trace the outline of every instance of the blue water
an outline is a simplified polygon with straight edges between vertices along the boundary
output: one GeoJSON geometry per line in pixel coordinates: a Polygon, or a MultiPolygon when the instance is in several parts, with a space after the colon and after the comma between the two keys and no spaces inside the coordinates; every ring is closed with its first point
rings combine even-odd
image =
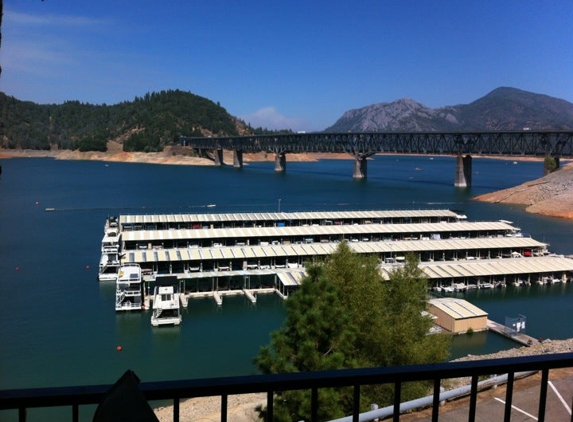
{"type": "MultiPolygon", "coordinates": [[[[542,176],[542,163],[475,159],[472,189],[453,188],[455,159],[444,157],[374,157],[368,164],[368,180],[357,181],[352,178],[353,163],[349,160],[325,160],[315,163],[287,163],[286,174],[274,174],[273,163],[252,163],[243,169],[70,161],[46,159],[20,159],[0,160],[3,172],[0,178],[0,384],[0,389],[112,383],[127,369],[133,369],[143,381],[152,381],[250,374],[255,372],[252,360],[260,347],[268,342],[270,332],[280,327],[285,315],[284,303],[276,296],[260,296],[255,306],[242,297],[226,298],[221,308],[211,300],[193,300],[185,311],[181,328],[151,329],[149,312],[117,315],[114,311],[114,285],[95,281],[106,215],[124,213],[232,212],[277,211],[280,202],[281,211],[313,210],[447,208],[464,211],[470,220],[510,220],[537,239],[548,242],[553,252],[572,253],[573,222],[528,214],[520,207],[472,202],[473,196],[512,186],[542,176]],[[55,212],[44,212],[50,206],[55,212]]],[[[530,289],[467,293],[466,297],[501,323],[506,316],[527,315],[529,335],[546,338],[573,338],[569,325],[554,322],[572,320],[572,286],[557,285],[542,289],[532,285],[530,289]]],[[[479,334],[455,337],[452,356],[492,352],[515,345],[494,334],[479,334]]]]}

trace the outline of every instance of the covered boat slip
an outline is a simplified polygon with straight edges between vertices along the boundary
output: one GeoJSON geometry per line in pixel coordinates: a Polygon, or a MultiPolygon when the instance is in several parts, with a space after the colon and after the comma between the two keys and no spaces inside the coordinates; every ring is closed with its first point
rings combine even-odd
{"type": "MultiPolygon", "coordinates": [[[[307,261],[329,255],[337,249],[338,243],[311,243],[305,244],[218,247],[139,250],[126,251],[123,255],[123,261],[139,263],[146,272],[165,274],[180,274],[184,277],[195,272],[238,270],[248,270],[272,268],[295,268],[303,266],[307,261]]],[[[495,237],[464,239],[361,242],[348,242],[350,248],[358,253],[377,255],[382,262],[391,258],[399,259],[408,253],[417,254],[421,262],[430,261],[448,261],[462,259],[487,259],[515,255],[542,255],[546,250],[546,244],[527,237],[495,237]]]]}
{"type": "MultiPolygon", "coordinates": [[[[458,283],[477,287],[484,282],[491,283],[498,282],[504,285],[518,280],[522,280],[532,283],[548,277],[565,282],[570,281],[573,273],[573,259],[560,256],[546,256],[542,257],[522,258],[506,258],[483,260],[475,260],[451,262],[421,262],[419,266],[429,280],[431,285],[449,286],[458,283]]],[[[389,279],[389,273],[393,270],[389,265],[381,268],[384,277],[389,279]]]]}
{"type": "Polygon", "coordinates": [[[519,229],[505,222],[465,222],[449,223],[384,224],[367,224],[316,226],[267,227],[257,228],[156,230],[129,231],[122,234],[122,248],[124,252],[135,249],[204,247],[219,246],[240,246],[257,244],[264,246],[268,244],[283,245],[302,243],[326,243],[347,240],[351,242],[411,240],[482,238],[512,236],[519,235],[519,229]]]}
{"type": "Polygon", "coordinates": [[[424,222],[457,221],[466,217],[450,210],[374,210],[372,211],[336,211],[314,212],[239,213],[207,214],[122,215],[118,218],[121,231],[136,230],[148,230],[218,228],[263,227],[309,225],[333,225],[356,224],[385,223],[391,224],[424,222]]]}

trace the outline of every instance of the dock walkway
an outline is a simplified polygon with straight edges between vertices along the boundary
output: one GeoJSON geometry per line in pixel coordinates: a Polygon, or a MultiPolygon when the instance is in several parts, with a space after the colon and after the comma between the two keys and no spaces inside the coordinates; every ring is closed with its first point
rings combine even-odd
{"type": "Polygon", "coordinates": [[[504,325],[491,320],[487,318],[487,326],[488,330],[495,332],[519,343],[526,346],[531,346],[537,344],[539,344],[539,340],[536,339],[523,333],[516,332],[511,332],[509,328],[504,325]]]}

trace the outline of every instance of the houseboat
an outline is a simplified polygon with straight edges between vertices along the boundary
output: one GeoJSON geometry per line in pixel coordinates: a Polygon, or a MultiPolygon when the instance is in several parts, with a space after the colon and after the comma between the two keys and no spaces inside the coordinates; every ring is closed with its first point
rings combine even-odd
{"type": "Polygon", "coordinates": [[[166,286],[159,285],[155,286],[153,298],[153,310],[151,318],[151,324],[155,327],[165,325],[180,325],[182,320],[180,309],[180,299],[175,286],[166,285],[166,286]]]}
{"type": "Polygon", "coordinates": [[[141,271],[139,264],[135,263],[124,263],[119,269],[116,284],[116,302],[115,307],[116,311],[136,311],[144,309],[143,300],[143,287],[141,271]]]}
{"type": "Polygon", "coordinates": [[[116,281],[118,275],[120,264],[119,250],[120,248],[120,237],[118,221],[118,217],[107,217],[104,229],[104,234],[101,246],[101,254],[98,272],[98,281],[116,281]]]}

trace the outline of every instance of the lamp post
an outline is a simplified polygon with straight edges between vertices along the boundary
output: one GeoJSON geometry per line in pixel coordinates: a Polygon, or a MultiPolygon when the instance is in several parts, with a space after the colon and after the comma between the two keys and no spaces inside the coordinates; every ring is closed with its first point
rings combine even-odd
{"type": "Polygon", "coordinates": [[[280,211],[281,199],[278,199],[278,211],[280,214],[280,211]]]}

